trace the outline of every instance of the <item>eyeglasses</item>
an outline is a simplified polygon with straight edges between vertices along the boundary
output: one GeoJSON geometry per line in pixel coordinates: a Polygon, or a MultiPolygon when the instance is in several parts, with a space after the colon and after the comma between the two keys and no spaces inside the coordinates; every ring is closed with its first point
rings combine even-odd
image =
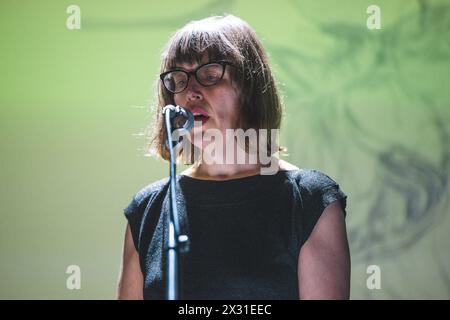
{"type": "Polygon", "coordinates": [[[195,76],[197,82],[206,87],[214,85],[218,83],[223,77],[227,65],[233,66],[232,64],[226,61],[219,61],[217,62],[211,62],[201,65],[193,71],[188,72],[184,70],[180,69],[171,70],[163,73],[160,76],[165,88],[172,93],[179,93],[183,91],[187,88],[189,80],[191,76],[195,76]]]}

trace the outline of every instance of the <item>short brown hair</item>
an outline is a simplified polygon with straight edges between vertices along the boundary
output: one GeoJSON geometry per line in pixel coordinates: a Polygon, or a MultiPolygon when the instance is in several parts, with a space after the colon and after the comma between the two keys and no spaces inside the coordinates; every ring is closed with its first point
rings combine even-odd
{"type": "MultiPolygon", "coordinates": [[[[211,61],[226,60],[233,64],[236,68],[229,68],[232,80],[240,88],[241,124],[241,129],[246,130],[250,128],[257,129],[268,129],[268,136],[267,149],[272,155],[271,148],[270,129],[280,129],[283,112],[282,102],[268,62],[268,57],[254,30],[244,21],[232,15],[215,16],[196,21],[192,21],[176,32],[169,40],[162,54],[161,73],[174,68],[177,64],[199,62],[206,53],[211,61]]],[[[169,161],[169,152],[166,146],[166,134],[164,120],[160,109],[169,104],[175,105],[173,94],[166,90],[161,81],[158,82],[158,105],[156,109],[156,117],[150,144],[151,153],[156,154],[169,161]]],[[[194,162],[192,156],[190,163],[194,162]]],[[[276,146],[277,151],[281,150],[276,146]]]]}

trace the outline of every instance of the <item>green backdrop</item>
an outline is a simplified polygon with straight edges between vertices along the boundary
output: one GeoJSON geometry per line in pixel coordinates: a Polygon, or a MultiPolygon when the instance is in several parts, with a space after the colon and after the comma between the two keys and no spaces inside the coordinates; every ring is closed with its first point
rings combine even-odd
{"type": "Polygon", "coordinates": [[[282,129],[282,143],[290,149],[286,160],[300,167],[321,169],[337,181],[348,195],[348,229],[352,258],[351,298],[356,299],[446,299],[450,297],[449,173],[450,153],[450,5],[449,1],[313,1],[153,1],[22,1],[0,0],[0,130],[1,134],[0,201],[0,299],[114,299],[126,222],[122,211],[136,191],[148,184],[167,175],[167,163],[144,156],[146,143],[144,132],[150,121],[161,50],[170,35],[188,21],[217,14],[232,13],[248,21],[258,33],[267,49],[284,97],[286,112],[282,129]],[[81,269],[81,290],[67,290],[66,267],[77,264],[81,269]],[[66,26],[67,6],[77,4],[81,10],[81,30],[69,30],[66,26]],[[377,4],[381,10],[381,29],[369,30],[366,25],[367,6],[377,4]],[[381,271],[381,289],[370,290],[366,285],[369,265],[378,265],[381,271]]]}

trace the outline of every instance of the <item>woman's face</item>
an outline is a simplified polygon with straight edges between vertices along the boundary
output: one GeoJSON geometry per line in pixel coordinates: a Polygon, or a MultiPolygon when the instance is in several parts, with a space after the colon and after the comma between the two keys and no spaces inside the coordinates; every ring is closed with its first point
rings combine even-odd
{"type": "MultiPolygon", "coordinates": [[[[219,129],[225,138],[226,129],[235,129],[239,127],[240,106],[238,101],[239,99],[239,91],[232,83],[229,69],[232,66],[226,65],[223,78],[216,84],[211,86],[205,87],[198,83],[194,76],[190,76],[187,88],[180,93],[174,94],[174,98],[175,104],[186,108],[195,114],[199,112],[206,114],[209,118],[201,123],[196,117],[195,125],[193,131],[193,143],[200,148],[204,148],[209,142],[199,144],[195,141],[202,135],[209,129],[219,129]]],[[[195,70],[200,65],[211,62],[205,55],[200,64],[195,62],[191,64],[182,63],[175,66],[188,72],[195,70]]]]}

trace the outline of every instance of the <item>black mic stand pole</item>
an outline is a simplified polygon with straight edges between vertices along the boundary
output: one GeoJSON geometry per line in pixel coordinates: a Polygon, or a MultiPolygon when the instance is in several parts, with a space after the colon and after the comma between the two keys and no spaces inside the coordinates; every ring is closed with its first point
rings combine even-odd
{"type": "Polygon", "coordinates": [[[165,124],[167,136],[168,147],[170,155],[170,176],[169,180],[170,186],[169,192],[170,200],[169,227],[169,235],[167,241],[167,289],[166,294],[167,300],[177,300],[179,297],[179,271],[178,264],[179,252],[185,253],[189,250],[188,248],[189,240],[187,235],[181,235],[180,230],[176,200],[176,166],[173,147],[172,134],[172,126],[171,119],[177,116],[175,108],[171,105],[170,108],[166,107],[162,111],[165,118],[165,124]]]}

